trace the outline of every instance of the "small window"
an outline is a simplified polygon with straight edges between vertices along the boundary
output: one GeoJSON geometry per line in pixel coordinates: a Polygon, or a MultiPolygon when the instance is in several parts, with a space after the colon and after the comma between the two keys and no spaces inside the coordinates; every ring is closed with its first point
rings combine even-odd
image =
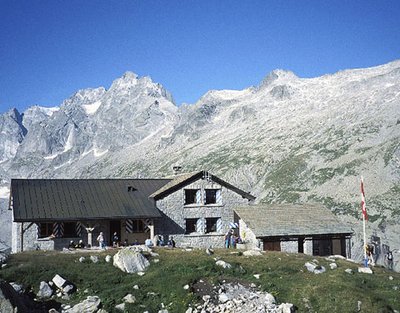
{"type": "Polygon", "coordinates": [[[220,204],[220,189],[206,189],[205,192],[205,204],[220,204]]]}
{"type": "Polygon", "coordinates": [[[63,237],[77,237],[76,230],[76,222],[65,222],[64,225],[64,233],[63,237]]]}
{"type": "Polygon", "coordinates": [[[200,203],[200,190],[198,189],[185,189],[185,205],[192,204],[200,203]]]}
{"type": "Polygon", "coordinates": [[[133,220],[133,232],[136,233],[140,233],[144,232],[144,224],[142,220],[133,220]]]}
{"type": "Polygon", "coordinates": [[[53,232],[53,223],[40,223],[39,234],[39,238],[42,238],[51,236],[53,232]]]}
{"type": "Polygon", "coordinates": [[[187,234],[191,233],[196,232],[197,229],[196,228],[197,223],[198,219],[187,219],[185,220],[186,222],[186,231],[185,233],[187,234]]]}
{"type": "Polygon", "coordinates": [[[208,233],[213,232],[217,232],[217,220],[218,222],[219,218],[206,218],[206,232],[208,233]]]}

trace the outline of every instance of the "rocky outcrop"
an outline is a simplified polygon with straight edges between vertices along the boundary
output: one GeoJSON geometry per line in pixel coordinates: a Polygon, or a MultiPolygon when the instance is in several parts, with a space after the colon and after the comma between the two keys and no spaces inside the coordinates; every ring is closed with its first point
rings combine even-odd
{"type": "Polygon", "coordinates": [[[186,312],[196,313],[205,312],[246,313],[258,313],[262,312],[275,313],[289,313],[294,312],[295,309],[293,304],[287,303],[277,304],[276,300],[272,294],[265,292],[258,291],[253,287],[243,285],[239,283],[225,283],[217,287],[215,285],[212,293],[207,295],[202,296],[204,303],[188,309],[186,312]]]}
{"type": "Polygon", "coordinates": [[[51,309],[60,310],[61,304],[51,300],[49,301],[42,301],[44,302],[34,300],[34,295],[29,292],[19,293],[8,283],[4,281],[0,281],[0,312],[10,313],[15,312],[43,313],[47,313],[51,309]]]}

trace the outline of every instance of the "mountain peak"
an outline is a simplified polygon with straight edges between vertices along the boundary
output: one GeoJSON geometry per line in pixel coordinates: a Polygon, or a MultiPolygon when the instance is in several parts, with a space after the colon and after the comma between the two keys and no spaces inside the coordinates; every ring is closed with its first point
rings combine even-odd
{"type": "Polygon", "coordinates": [[[135,73],[131,71],[126,71],[121,78],[122,79],[126,81],[133,81],[138,79],[138,75],[135,73]]]}
{"type": "Polygon", "coordinates": [[[296,79],[298,78],[292,71],[280,69],[276,69],[272,71],[271,71],[263,80],[260,85],[261,86],[267,86],[271,84],[273,82],[279,79],[287,80],[296,79]]]}

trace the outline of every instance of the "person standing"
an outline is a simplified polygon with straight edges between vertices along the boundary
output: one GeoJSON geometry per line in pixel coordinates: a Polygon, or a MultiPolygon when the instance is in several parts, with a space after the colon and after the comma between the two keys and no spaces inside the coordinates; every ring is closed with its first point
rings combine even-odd
{"type": "Polygon", "coordinates": [[[393,255],[392,251],[388,251],[387,255],[386,256],[388,269],[391,270],[393,270],[393,255]]]}
{"type": "Polygon", "coordinates": [[[229,230],[225,236],[225,248],[230,248],[231,240],[231,238],[232,234],[230,230],[229,230]]]}
{"type": "Polygon", "coordinates": [[[113,246],[114,248],[119,247],[119,238],[117,234],[117,232],[114,232],[112,240],[113,242],[113,246]]]}
{"type": "Polygon", "coordinates": [[[99,248],[103,249],[105,248],[105,244],[103,232],[100,232],[100,233],[97,238],[97,240],[99,244],[99,248]]]}

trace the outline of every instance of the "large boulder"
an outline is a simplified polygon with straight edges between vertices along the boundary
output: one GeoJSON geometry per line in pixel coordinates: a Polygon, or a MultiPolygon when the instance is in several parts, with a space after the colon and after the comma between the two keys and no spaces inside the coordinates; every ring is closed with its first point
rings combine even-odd
{"type": "Polygon", "coordinates": [[[125,272],[130,273],[144,272],[150,263],[140,252],[129,249],[123,249],[113,256],[113,265],[118,268],[125,272]]]}

